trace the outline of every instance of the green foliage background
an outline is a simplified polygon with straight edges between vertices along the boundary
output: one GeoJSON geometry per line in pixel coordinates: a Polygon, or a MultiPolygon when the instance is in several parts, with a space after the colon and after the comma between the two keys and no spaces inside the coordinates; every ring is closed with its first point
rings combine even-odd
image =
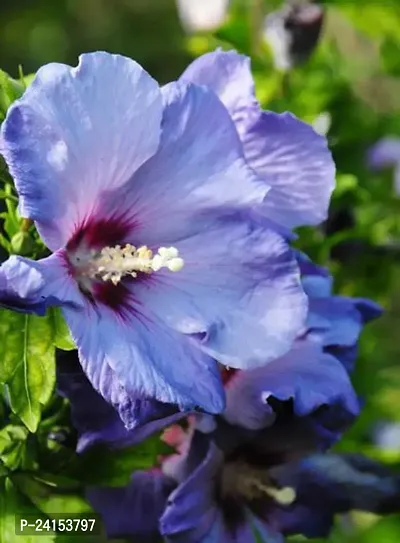
{"type": "MultiPolygon", "coordinates": [[[[299,246],[318,262],[328,266],[334,274],[337,293],[374,298],[384,306],[386,314],[363,333],[354,383],[365,404],[362,416],[338,446],[339,450],[361,452],[389,464],[395,469],[400,468],[400,451],[378,451],[371,440],[372,430],[379,421],[400,421],[400,197],[393,192],[392,172],[373,173],[366,168],[365,155],[371,143],[388,134],[400,135],[400,4],[394,0],[333,0],[326,3],[327,13],[322,40],[311,60],[285,76],[275,71],[267,45],[258,36],[263,15],[281,5],[277,0],[235,0],[226,24],[213,34],[186,36],[181,28],[173,0],[2,0],[0,7],[0,67],[13,78],[0,73],[0,121],[9,105],[22,91],[29,78],[21,79],[20,64],[25,75],[34,72],[45,62],[60,61],[75,65],[78,54],[85,51],[104,50],[125,54],[137,60],[162,83],[176,78],[192,58],[216,47],[234,48],[251,56],[259,99],[266,108],[278,111],[290,110],[310,123],[322,112],[330,113],[331,125],[328,136],[338,170],[337,187],[331,206],[330,228],[305,229],[301,232],[299,246]],[[354,223],[342,220],[351,212],[354,216],[354,223]]],[[[59,431],[68,425],[68,408],[64,400],[54,395],[54,347],[67,349],[72,347],[60,316],[55,311],[43,319],[3,311],[0,315],[0,387],[8,402],[0,402],[0,543],[29,542],[37,539],[14,535],[14,511],[31,511],[50,516],[54,512],[85,511],[88,507],[82,497],[83,483],[122,484],[128,480],[132,470],[149,466],[160,451],[157,438],[118,454],[100,449],[79,460],[68,448],[48,439],[49,432],[59,431]],[[10,404],[12,412],[8,413],[6,403],[10,404]]],[[[339,520],[329,541],[345,543],[397,543],[400,539],[400,515],[384,518],[355,512],[339,520]]],[[[17,216],[13,190],[3,170],[0,194],[7,206],[4,227],[0,239],[4,251],[40,255],[44,249],[28,225],[17,216]]],[[[64,541],[64,537],[48,536],[45,541],[64,541]]]]}

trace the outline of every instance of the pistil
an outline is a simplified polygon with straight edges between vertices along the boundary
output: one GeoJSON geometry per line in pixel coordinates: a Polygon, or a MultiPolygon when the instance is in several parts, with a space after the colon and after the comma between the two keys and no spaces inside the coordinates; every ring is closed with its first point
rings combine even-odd
{"type": "Polygon", "coordinates": [[[82,254],[72,256],[72,262],[81,277],[94,280],[111,281],[115,286],[119,283],[123,277],[129,276],[135,278],[141,273],[150,274],[158,271],[163,268],[166,268],[172,272],[180,271],[184,265],[184,261],[179,255],[178,250],[174,247],[160,247],[155,255],[147,246],[142,246],[137,248],[132,245],[128,244],[122,247],[118,245],[114,247],[105,247],[99,252],[92,251],[86,258],[82,258],[82,254]]]}

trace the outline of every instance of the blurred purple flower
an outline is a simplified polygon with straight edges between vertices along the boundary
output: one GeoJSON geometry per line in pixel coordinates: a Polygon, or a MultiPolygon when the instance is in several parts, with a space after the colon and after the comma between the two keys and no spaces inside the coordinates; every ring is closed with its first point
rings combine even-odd
{"type": "MultiPolygon", "coordinates": [[[[60,305],[79,351],[80,362],[95,389],[117,408],[128,426],[136,417],[126,408],[138,399],[154,398],[189,410],[196,406],[213,413],[223,411],[225,399],[216,360],[233,367],[255,367],[287,351],[303,322],[307,303],[300,284],[297,263],[285,240],[274,230],[248,220],[248,210],[262,203],[269,188],[246,163],[238,135],[226,109],[211,89],[180,81],[161,88],[136,62],[118,55],[97,53],[82,55],[77,69],[56,63],[42,67],[22,98],[12,105],[2,126],[2,150],[19,193],[21,215],[33,220],[44,242],[55,253],[37,262],[13,255],[0,269],[17,308],[26,300],[40,312],[48,305],[60,305]]],[[[0,294],[0,303],[10,306],[9,290],[0,294]]]]}
{"type": "Polygon", "coordinates": [[[395,136],[382,138],[369,149],[367,157],[369,167],[372,169],[378,170],[390,167],[394,168],[394,184],[396,193],[400,196],[400,138],[395,136]]]}
{"type": "Polygon", "coordinates": [[[290,229],[304,225],[316,225],[326,219],[330,198],[335,185],[335,167],[325,137],[317,134],[311,126],[301,121],[289,113],[278,114],[262,110],[255,97],[254,83],[250,69],[250,59],[233,51],[225,52],[219,50],[200,57],[193,62],[179,80],[203,85],[215,92],[229,111],[243,145],[245,155],[249,164],[271,189],[261,205],[256,206],[259,215],[290,229]]]}

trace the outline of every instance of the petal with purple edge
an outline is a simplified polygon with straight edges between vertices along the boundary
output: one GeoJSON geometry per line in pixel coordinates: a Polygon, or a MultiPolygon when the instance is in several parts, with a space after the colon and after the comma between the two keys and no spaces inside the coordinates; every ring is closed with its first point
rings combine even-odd
{"type": "Polygon", "coordinates": [[[218,50],[201,56],[192,62],[182,75],[180,80],[206,86],[215,92],[228,110],[240,135],[244,134],[252,113],[256,119],[259,114],[259,104],[255,97],[255,88],[253,78],[251,73],[250,58],[238,54],[234,51],[225,52],[218,50]]]}
{"type": "Polygon", "coordinates": [[[139,471],[132,474],[129,484],[125,487],[117,487],[111,488],[91,487],[87,490],[86,495],[94,510],[101,515],[107,531],[107,535],[112,538],[117,538],[133,536],[138,537],[141,542],[152,543],[159,541],[158,521],[163,511],[170,493],[176,484],[159,471],[139,471]]]}
{"type": "MultiPolygon", "coordinates": [[[[351,346],[356,343],[362,330],[364,322],[363,316],[357,308],[358,304],[362,308],[362,302],[357,299],[348,298],[337,296],[323,298],[311,298],[309,302],[309,314],[307,320],[307,325],[309,332],[321,340],[324,346],[336,345],[351,346]]],[[[371,303],[371,313],[375,314],[375,304],[371,303]]],[[[367,305],[365,309],[368,315],[369,309],[367,305]]]]}
{"type": "Polygon", "coordinates": [[[170,496],[165,510],[160,520],[160,531],[169,543],[195,543],[202,542],[212,527],[218,513],[217,506],[215,502],[215,479],[221,468],[223,460],[222,453],[211,440],[202,435],[198,439],[208,443],[208,449],[205,456],[201,461],[191,472],[187,479],[182,482],[170,496]]]}
{"type": "Polygon", "coordinates": [[[221,412],[225,404],[224,391],[216,362],[201,352],[194,340],[169,328],[154,315],[140,307],[131,306],[123,315],[103,304],[95,305],[88,302],[84,311],[64,308],[64,314],[78,349],[80,361],[85,372],[92,384],[110,403],[114,403],[110,390],[109,375],[111,369],[130,399],[140,399],[153,398],[161,402],[178,404],[181,408],[192,409],[196,406],[213,413],[221,412]]]}
{"type": "Polygon", "coordinates": [[[288,113],[278,114],[270,112],[262,112],[254,96],[254,84],[252,78],[249,59],[232,51],[228,52],[217,51],[201,57],[193,62],[181,77],[185,81],[192,81],[209,87],[218,95],[232,116],[243,144],[246,159],[257,173],[271,188],[261,209],[262,213],[279,224],[292,228],[302,225],[318,224],[326,218],[330,197],[335,185],[335,167],[324,137],[316,133],[312,127],[288,113]]]}
{"type": "Polygon", "coordinates": [[[201,220],[204,212],[217,211],[219,215],[226,208],[247,208],[262,202],[269,187],[259,179],[245,161],[241,144],[229,114],[212,91],[202,87],[180,83],[171,83],[162,89],[165,105],[159,151],[136,172],[130,183],[111,195],[105,195],[99,214],[104,217],[110,216],[116,209],[129,221],[135,224],[130,241],[136,245],[170,244],[176,240],[188,236],[193,229],[205,230],[208,225],[201,220]]]}
{"type": "Polygon", "coordinates": [[[2,280],[5,288],[0,294],[0,305],[16,310],[31,312],[35,312],[39,314],[44,314],[47,307],[52,306],[68,305],[76,307],[83,307],[84,299],[70,273],[64,257],[62,253],[56,253],[39,261],[35,261],[19,256],[12,255],[0,268],[2,280]]]}
{"type": "Polygon", "coordinates": [[[19,193],[21,215],[35,220],[42,237],[52,251],[66,245],[77,228],[82,225],[95,209],[100,195],[126,183],[132,175],[158,149],[162,110],[162,100],[159,86],[136,62],[122,56],[97,52],[80,56],[78,67],[74,68],[61,64],[48,64],[39,70],[33,82],[22,97],[11,106],[2,128],[2,150],[19,193]]]}
{"type": "Polygon", "coordinates": [[[244,369],[261,365],[288,351],[292,343],[304,324],[307,311],[307,301],[300,284],[297,264],[292,252],[285,241],[276,232],[241,221],[226,220],[217,222],[209,222],[208,230],[174,243],[185,261],[185,267],[178,273],[159,272],[145,281],[133,284],[132,291],[143,307],[148,308],[174,329],[190,334],[203,332],[207,335],[201,344],[202,349],[222,363],[232,367],[244,369]]]}
{"type": "Polygon", "coordinates": [[[315,225],[326,219],[331,195],[335,187],[335,167],[325,138],[315,132],[311,126],[301,121],[289,113],[278,114],[263,111],[256,123],[250,127],[242,138],[246,157],[249,163],[255,170],[271,186],[271,190],[266,197],[260,212],[271,220],[290,228],[306,225],[315,225]]]}
{"type": "Polygon", "coordinates": [[[71,414],[73,425],[77,429],[79,437],[77,448],[78,452],[82,452],[98,443],[104,443],[113,448],[120,448],[138,443],[153,433],[158,431],[182,418],[184,414],[177,411],[176,407],[151,400],[130,400],[122,386],[118,384],[116,377],[110,370],[109,381],[110,389],[116,383],[116,398],[114,397],[115,408],[105,400],[92,386],[80,366],[76,352],[68,352],[60,351],[57,355],[57,382],[59,392],[70,400],[71,414]],[[127,426],[134,427],[130,431],[124,426],[123,419],[127,426]]]}
{"type": "Polygon", "coordinates": [[[288,354],[261,368],[235,374],[227,385],[227,407],[224,413],[225,419],[232,424],[255,430],[269,426],[274,422],[275,414],[268,400],[273,398],[283,401],[293,399],[293,409],[296,416],[303,417],[310,414],[322,406],[339,404],[343,410],[353,416],[357,415],[359,409],[357,398],[347,373],[340,362],[330,355],[324,353],[319,345],[311,342],[303,341],[296,344],[288,354]]]}

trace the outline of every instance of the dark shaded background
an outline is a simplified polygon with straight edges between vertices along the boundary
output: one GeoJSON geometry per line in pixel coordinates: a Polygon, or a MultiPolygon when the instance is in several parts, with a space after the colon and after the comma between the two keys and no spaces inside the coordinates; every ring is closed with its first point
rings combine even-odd
{"type": "Polygon", "coordinates": [[[2,0],[0,6],[0,66],[6,71],[16,77],[18,64],[23,64],[24,73],[34,72],[43,64],[53,61],[60,61],[74,65],[79,54],[84,51],[103,50],[124,54],[133,58],[146,67],[160,82],[164,82],[178,75],[183,69],[188,58],[183,45],[184,34],[179,22],[174,0],[2,0]]]}

